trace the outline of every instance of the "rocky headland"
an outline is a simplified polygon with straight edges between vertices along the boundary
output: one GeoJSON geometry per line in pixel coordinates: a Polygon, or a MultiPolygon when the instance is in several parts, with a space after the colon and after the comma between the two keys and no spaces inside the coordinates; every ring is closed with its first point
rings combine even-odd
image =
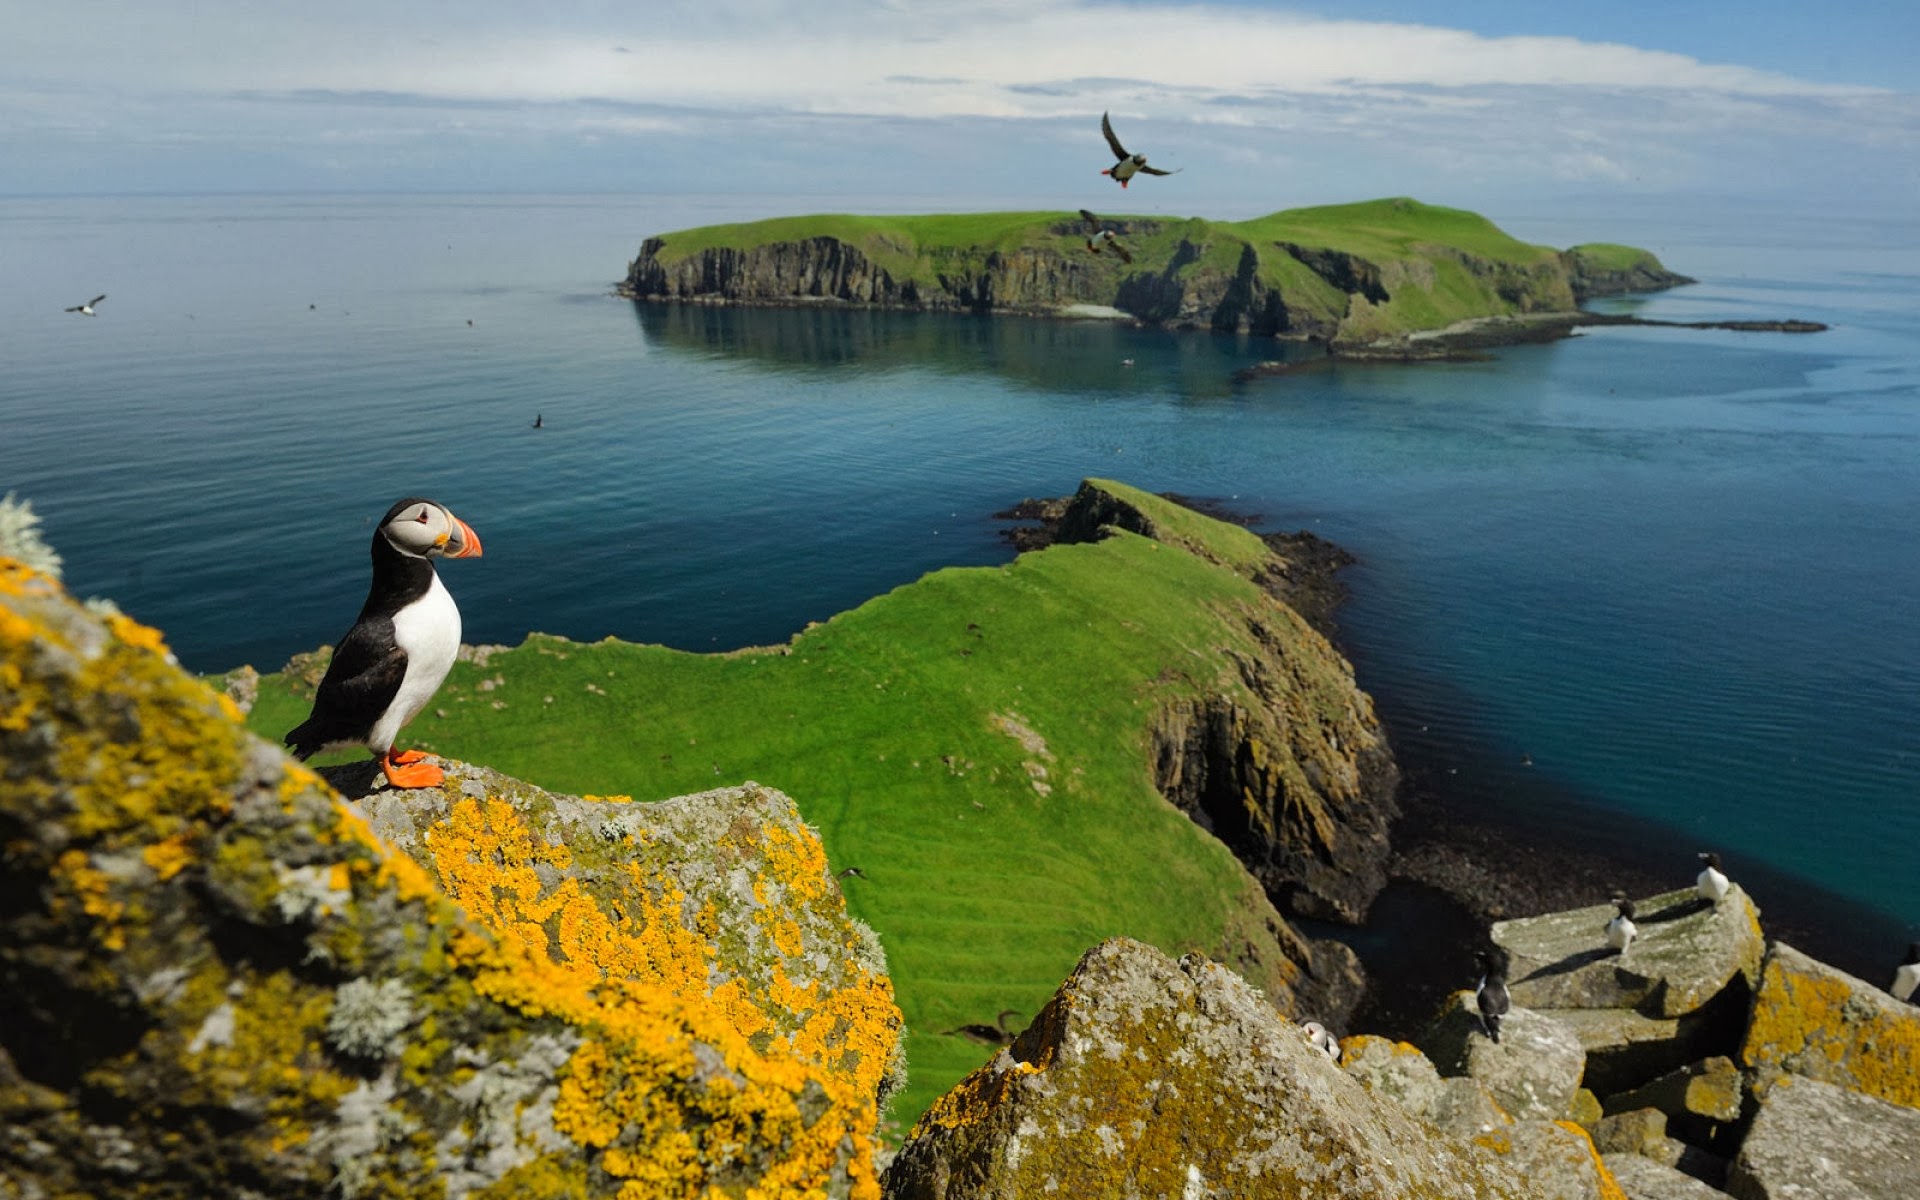
{"type": "Polygon", "coordinates": [[[1483,345],[1567,334],[1583,302],[1593,297],[1666,288],[1690,282],[1645,251],[1603,243],[1560,250],[1521,243],[1476,214],[1399,199],[1281,212],[1243,222],[1127,217],[1107,221],[1131,249],[1133,261],[1086,253],[1083,221],[1075,214],[1026,213],[886,218],[819,216],[689,230],[646,238],[618,290],[633,299],[709,304],[835,305],[961,313],[1123,317],[1159,326],[1233,331],[1321,343],[1338,356],[1439,357],[1440,349],[1415,337],[1450,329],[1483,345]]]}

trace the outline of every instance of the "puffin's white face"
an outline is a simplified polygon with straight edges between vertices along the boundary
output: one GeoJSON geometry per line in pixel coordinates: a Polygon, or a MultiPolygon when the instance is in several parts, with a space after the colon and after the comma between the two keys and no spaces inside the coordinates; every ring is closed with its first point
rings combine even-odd
{"type": "Polygon", "coordinates": [[[478,557],[482,553],[480,540],[471,528],[441,505],[425,500],[416,500],[397,506],[382,527],[382,533],[393,546],[404,554],[416,557],[442,557],[451,558],[478,557]]]}

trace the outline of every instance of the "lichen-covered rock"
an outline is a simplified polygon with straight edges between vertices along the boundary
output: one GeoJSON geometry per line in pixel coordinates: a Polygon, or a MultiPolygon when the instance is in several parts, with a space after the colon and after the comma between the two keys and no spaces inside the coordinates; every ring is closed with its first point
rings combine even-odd
{"type": "Polygon", "coordinates": [[[1920,1109],[1920,1007],[1896,1001],[1881,989],[1811,958],[1785,944],[1776,942],[1768,954],[1740,1059],[1765,1079],[1784,1071],[1838,1085],[1897,1104],[1920,1109]]]}
{"type": "Polygon", "coordinates": [[[887,1173],[891,1200],[1009,1200],[1050,1195],[1112,1198],[1238,1198],[1519,1197],[1534,1193],[1504,1166],[1444,1137],[1349,1077],[1230,970],[1191,955],[1176,962],[1149,946],[1114,938],[1089,951],[1029,1029],[991,1063],[969,1076],[922,1117],[887,1173]]]}
{"type": "Polygon", "coordinates": [[[1340,1064],[1348,1074],[1364,1083],[1375,1094],[1392,1101],[1411,1114],[1432,1121],[1441,1102],[1444,1086],[1438,1070],[1416,1046],[1373,1035],[1359,1035],[1342,1039],[1340,1064]]]}
{"type": "Polygon", "coordinates": [[[1658,1158],[1662,1157],[1661,1144],[1666,1138],[1666,1113],[1649,1107],[1629,1110],[1605,1116],[1589,1125],[1589,1133],[1595,1145],[1603,1154],[1628,1153],[1658,1158]]]}
{"type": "Polygon", "coordinates": [[[1584,1070],[1584,1052],[1572,1031],[1548,1017],[1516,1006],[1506,1017],[1497,1044],[1485,1035],[1471,992],[1456,992],[1436,1020],[1420,1038],[1419,1044],[1443,1075],[1468,1075],[1484,1084],[1505,1111],[1518,1120],[1558,1120],[1569,1115],[1584,1070]]]}
{"type": "Polygon", "coordinates": [[[1687,889],[1638,900],[1639,935],[1624,954],[1609,949],[1603,931],[1614,910],[1606,904],[1495,923],[1491,937],[1511,954],[1509,988],[1515,1004],[1537,1009],[1637,1009],[1651,1016],[1676,1017],[1702,1008],[1738,976],[1750,984],[1757,979],[1765,948],[1756,908],[1737,884],[1717,905],[1706,905],[1687,889]]]}
{"type": "Polygon", "coordinates": [[[1740,1117],[1744,1093],[1742,1077],[1732,1060],[1718,1056],[1679,1068],[1627,1093],[1608,1097],[1605,1104],[1609,1112],[1626,1112],[1646,1108],[1657,1109],[1672,1119],[1700,1118],[1720,1122],[1732,1122],[1740,1117]]]}
{"type": "Polygon", "coordinates": [[[1541,1200],[1627,1200],[1585,1131],[1571,1121],[1519,1120],[1473,1139],[1474,1144],[1504,1162],[1522,1176],[1541,1200]]]}
{"type": "Polygon", "coordinates": [[[1723,1200],[1726,1194],[1670,1166],[1636,1154],[1628,1153],[1604,1153],[1602,1159],[1629,1200],[1723,1200]]]}
{"type": "Polygon", "coordinates": [[[828,918],[839,902],[816,840],[769,795],[742,798],[731,842],[701,852],[735,855],[727,889],[745,885],[762,906],[746,917],[654,865],[675,853],[646,808],[608,802],[595,829],[586,803],[457,772],[455,788],[408,798],[425,864],[385,842],[315,774],[242,730],[233,701],[179,672],[157,633],[119,615],[96,619],[19,563],[0,562],[0,1036],[0,1174],[23,1195],[356,1197],[878,1195],[871,1159],[878,1101],[895,1056],[899,1015],[864,929],[828,918]]]}
{"type": "Polygon", "coordinates": [[[1553,1009],[1539,1010],[1573,1030],[1587,1054],[1585,1084],[1600,1095],[1623,1092],[1685,1064],[1718,1054],[1736,1053],[1746,1024],[1746,995],[1743,988],[1731,988],[1700,1009],[1674,1018],[1651,1016],[1629,1009],[1553,1009]]]}
{"type": "Polygon", "coordinates": [[[1763,1092],[1758,1113],[1730,1170],[1726,1191],[1742,1200],[1902,1200],[1911,1195],[1920,1170],[1920,1112],[1810,1078],[1783,1077],[1763,1092]]]}
{"type": "Polygon", "coordinates": [[[1450,1136],[1467,1142],[1513,1122],[1512,1117],[1502,1109],[1485,1085],[1467,1075],[1442,1078],[1441,1088],[1429,1117],[1435,1126],[1450,1136]]]}

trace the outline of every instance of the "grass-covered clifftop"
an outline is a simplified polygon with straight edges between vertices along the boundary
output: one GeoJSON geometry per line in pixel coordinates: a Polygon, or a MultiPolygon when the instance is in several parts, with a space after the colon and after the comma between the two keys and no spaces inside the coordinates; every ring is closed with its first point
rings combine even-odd
{"type": "Polygon", "coordinates": [[[1074,211],[896,216],[817,215],[697,228],[649,238],[630,267],[622,291],[637,298],[774,304],[828,302],[953,311],[1051,313],[1078,304],[1109,305],[1146,322],[1316,338],[1340,348],[1368,348],[1463,321],[1575,310],[1585,295],[1686,283],[1640,249],[1596,244],[1565,252],[1521,242],[1476,213],[1397,198],[1292,210],[1237,222],[1101,214],[1134,256],[1132,264],[1086,251],[1084,222],[1074,211]]]}
{"type": "MultiPolygon", "coordinates": [[[[1360,762],[1382,746],[1370,705],[1341,656],[1254,578],[1284,566],[1255,535],[1119,484],[1098,482],[1097,492],[1147,519],[1155,536],[1124,532],[1024,555],[1004,567],[943,569],[803,632],[786,645],[711,655],[610,641],[587,645],[541,636],[460,666],[408,733],[417,744],[501,769],[553,789],[654,799],[751,779],[785,790],[821,834],[851,911],[880,933],[907,1028],[910,1080],[896,1115],[909,1120],[991,1052],[954,1031],[1012,1010],[1024,1024],[1090,943],[1122,933],[1176,952],[1199,950],[1231,964],[1283,1003],[1318,986],[1299,967],[1313,956],[1231,852],[1165,799],[1156,785],[1157,757],[1187,749],[1193,714],[1208,712],[1236,769],[1286,803],[1281,816],[1249,812],[1242,819],[1297,823],[1302,855],[1328,855],[1352,809],[1368,803],[1360,762]]],[[[263,679],[250,725],[275,737],[304,717],[310,683],[284,674],[263,679]]]]}

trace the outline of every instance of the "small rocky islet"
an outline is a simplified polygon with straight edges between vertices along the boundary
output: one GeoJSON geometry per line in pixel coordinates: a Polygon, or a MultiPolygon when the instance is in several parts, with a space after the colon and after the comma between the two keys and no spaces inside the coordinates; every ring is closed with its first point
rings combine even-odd
{"type": "MultiPolygon", "coordinates": [[[[0,575],[0,754],[7,767],[0,822],[9,885],[0,896],[0,965],[8,981],[0,1030],[0,1173],[12,1195],[693,1196],[1007,1197],[1022,1196],[1892,1196],[1907,1189],[1920,1148],[1920,1010],[1766,937],[1757,906],[1738,886],[1714,904],[1682,891],[1636,898],[1640,935],[1620,954],[1606,947],[1607,904],[1497,922],[1487,936],[1508,954],[1513,1008],[1495,1044],[1462,991],[1405,1042],[1350,1031],[1331,1058],[1300,1027],[1329,1015],[1338,991],[1257,987],[1212,954],[1174,954],[1122,936],[1094,944],[1030,1021],[886,1148],[879,1118],[903,1079],[903,1032],[879,938],[847,912],[840,879],[791,798],[753,783],[647,804],[616,796],[567,796],[457,761],[442,788],[370,793],[362,766],[313,773],[244,731],[234,701],[177,669],[158,631],[75,604],[52,576],[10,560],[0,575]]],[[[1066,540],[1082,522],[1180,544],[1193,528],[1124,488],[1091,484],[1060,514],[1066,540]]],[[[1370,883],[1347,892],[1302,873],[1291,909],[1363,907],[1370,883]]],[[[1280,866],[1294,850],[1284,839],[1257,851],[1280,866]]]]}

